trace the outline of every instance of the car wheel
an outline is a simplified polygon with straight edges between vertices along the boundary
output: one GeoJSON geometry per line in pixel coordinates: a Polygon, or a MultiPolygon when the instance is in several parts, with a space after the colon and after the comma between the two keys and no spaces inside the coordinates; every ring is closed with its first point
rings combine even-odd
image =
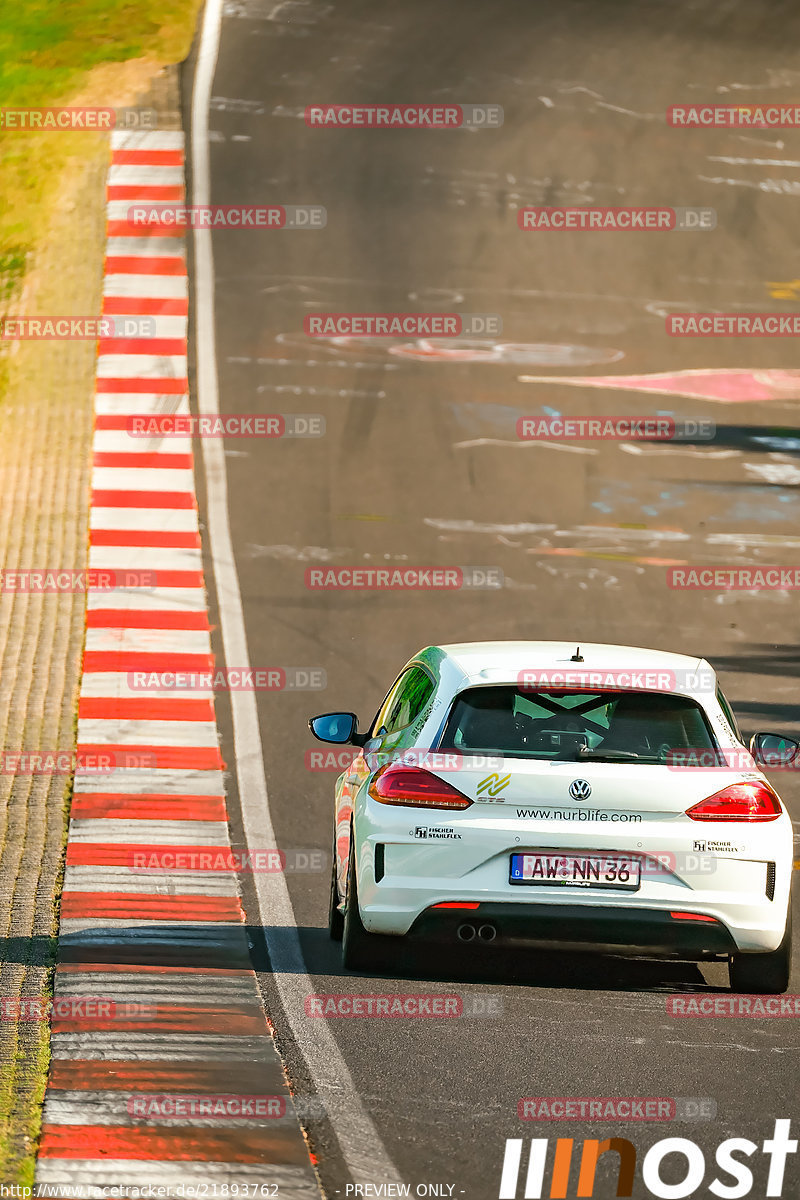
{"type": "Polygon", "coordinates": [[[366,970],[375,965],[375,951],[381,939],[370,934],[363,925],[359,912],[354,846],[355,838],[351,831],[344,919],[343,917],[342,960],[345,967],[357,970],[366,970]]]}
{"type": "Polygon", "coordinates": [[[344,926],[344,918],[339,906],[337,879],[337,866],[336,845],[334,840],[328,919],[329,935],[332,941],[342,942],[344,926]]]}
{"type": "Polygon", "coordinates": [[[787,991],[791,974],[792,958],[792,918],[790,909],[785,933],[780,946],[773,952],[749,954],[736,954],[731,956],[729,970],[731,988],[737,993],[750,994],[781,994],[787,991]]]}

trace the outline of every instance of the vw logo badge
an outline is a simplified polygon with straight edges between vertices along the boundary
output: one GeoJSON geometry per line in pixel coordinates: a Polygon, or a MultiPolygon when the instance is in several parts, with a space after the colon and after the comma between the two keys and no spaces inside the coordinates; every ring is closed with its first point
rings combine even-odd
{"type": "Polygon", "coordinates": [[[569,789],[569,793],[572,798],[578,801],[587,799],[590,795],[592,790],[591,785],[586,781],[582,779],[577,779],[570,784],[569,789]]]}

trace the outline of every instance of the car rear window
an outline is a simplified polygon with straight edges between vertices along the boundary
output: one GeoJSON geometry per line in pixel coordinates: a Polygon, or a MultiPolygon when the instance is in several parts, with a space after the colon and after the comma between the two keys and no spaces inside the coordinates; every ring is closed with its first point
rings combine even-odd
{"type": "Polygon", "coordinates": [[[465,690],[455,698],[440,745],[466,753],[498,753],[519,757],[571,760],[605,756],[621,761],[668,762],[671,751],[688,749],[716,749],[716,743],[700,706],[690,698],[671,694],[612,691],[589,693],[585,690],[529,690],[511,686],[481,686],[465,690]]]}

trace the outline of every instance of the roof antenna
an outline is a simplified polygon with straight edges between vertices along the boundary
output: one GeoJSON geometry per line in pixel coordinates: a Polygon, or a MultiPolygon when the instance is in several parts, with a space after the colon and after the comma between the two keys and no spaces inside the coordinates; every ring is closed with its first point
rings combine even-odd
{"type": "Polygon", "coordinates": [[[580,653],[580,646],[577,646],[575,654],[571,657],[570,661],[577,662],[585,662],[584,657],[580,653]]]}

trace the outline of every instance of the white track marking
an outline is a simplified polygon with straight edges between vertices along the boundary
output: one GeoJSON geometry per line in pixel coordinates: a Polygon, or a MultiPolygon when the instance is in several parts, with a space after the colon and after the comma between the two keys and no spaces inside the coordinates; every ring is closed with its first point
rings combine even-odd
{"type": "Polygon", "coordinates": [[[210,641],[208,632],[203,630],[159,629],[116,626],[112,628],[94,627],[86,630],[86,651],[121,651],[146,654],[157,653],[210,654],[210,641]]]}
{"type": "Polygon", "coordinates": [[[184,492],[193,496],[194,492],[192,469],[160,468],[114,468],[95,467],[92,478],[94,488],[98,490],[123,490],[153,492],[157,494],[165,492],[184,492]]]}
{"type": "Polygon", "coordinates": [[[100,393],[95,396],[95,410],[98,415],[157,415],[188,414],[190,410],[187,394],[149,393],[100,393]]]}
{"type": "MultiPolygon", "coordinates": [[[[183,256],[183,239],[176,237],[147,236],[144,231],[140,235],[133,234],[126,236],[112,236],[107,239],[107,255],[114,256],[174,257],[180,260],[183,256]]],[[[120,217],[107,212],[108,220],[127,220],[129,214],[125,212],[120,217]]],[[[128,208],[132,207],[129,203],[128,208]]]]}
{"type": "Polygon", "coordinates": [[[155,820],[118,818],[113,821],[113,830],[109,828],[110,822],[105,818],[74,818],[70,832],[70,839],[73,843],[106,845],[113,842],[126,854],[129,846],[140,845],[144,848],[165,845],[200,845],[229,849],[227,827],[224,821],[155,820]]]}
{"type": "Polygon", "coordinates": [[[484,437],[476,439],[453,443],[453,449],[467,449],[485,446],[499,446],[512,449],[527,449],[531,448],[548,449],[585,455],[599,455],[599,450],[592,448],[588,448],[541,440],[512,440],[484,437]]]}
{"type": "Polygon", "coordinates": [[[127,530],[173,532],[198,532],[198,517],[195,509],[135,509],[99,507],[92,509],[90,516],[90,528],[97,530],[127,530]]]}
{"type": "Polygon", "coordinates": [[[168,687],[159,688],[155,686],[145,688],[132,686],[131,672],[93,672],[84,677],[82,692],[83,698],[130,699],[142,698],[163,700],[200,699],[210,699],[215,695],[211,687],[203,687],[200,682],[201,676],[191,682],[198,684],[190,689],[179,689],[168,687]]]}
{"type": "MultiPolygon", "coordinates": [[[[96,373],[98,379],[109,378],[129,378],[133,379],[152,378],[185,378],[187,360],[185,355],[137,354],[133,353],[106,353],[101,350],[98,356],[96,373]]],[[[148,339],[141,339],[144,343],[148,339]]]]}
{"type": "Polygon", "coordinates": [[[130,719],[87,718],[78,720],[78,745],[132,745],[153,747],[164,746],[172,748],[196,747],[218,747],[216,722],[168,720],[130,719]]]}
{"type": "MultiPolygon", "coordinates": [[[[90,547],[89,564],[92,569],[123,571],[127,570],[172,571],[189,571],[200,572],[202,568],[202,558],[199,549],[159,547],[99,546],[90,547]]],[[[142,586],[152,586],[149,581],[142,579],[142,586]]]]}
{"type": "Polygon", "coordinates": [[[114,164],[109,168],[108,179],[108,186],[132,185],[153,186],[183,186],[183,168],[179,166],[171,166],[130,164],[114,164]]]}
{"type": "MultiPolygon", "coordinates": [[[[164,1003],[174,999],[174,979],[180,977],[182,984],[182,1003],[189,1005],[206,1005],[212,1003],[251,1003],[253,998],[250,969],[234,968],[227,975],[212,971],[205,972],[195,967],[183,967],[165,975],[155,968],[136,970],[105,970],[101,967],[87,971],[77,970],[63,970],[57,974],[54,983],[54,994],[60,998],[68,996],[101,996],[120,1001],[137,1001],[141,1003],[164,1003]]],[[[68,871],[88,870],[93,868],[68,867],[68,871]]]]}
{"type": "MultiPolygon", "coordinates": [[[[303,1001],[314,990],[303,959],[295,916],[284,876],[253,875],[253,879],[276,985],[293,1036],[327,1110],[347,1168],[356,1183],[399,1181],[400,1176],[362,1104],[349,1070],[326,1019],[306,1019],[303,1001]]],[[[206,481],[210,548],[226,662],[244,667],[249,664],[245,623],[230,528],[224,448],[220,440],[204,439],[202,445],[206,481]]],[[[245,833],[249,846],[271,848],[277,845],[271,819],[255,694],[241,691],[231,693],[236,769],[245,833]]],[[[222,0],[206,0],[192,102],[192,203],[210,203],[209,111],[220,38],[222,0]]],[[[209,229],[194,228],[198,404],[201,413],[216,415],[219,411],[215,332],[213,245],[209,229]]]]}
{"type": "Polygon", "coordinates": [[[501,524],[476,522],[471,520],[424,518],[424,525],[448,532],[483,533],[491,534],[518,535],[554,531],[557,527],[553,524],[533,523],[525,522],[510,524],[501,524]]]}
{"type": "MultiPolygon", "coordinates": [[[[144,769],[120,768],[108,772],[76,773],[74,791],[81,794],[110,793],[131,795],[154,794],[183,796],[188,795],[219,796],[224,795],[224,779],[222,771],[185,768],[144,769]]],[[[109,841],[108,819],[93,822],[98,826],[105,826],[104,830],[97,829],[97,837],[81,836],[81,831],[85,832],[86,820],[74,819],[70,829],[70,839],[76,841],[109,841]]],[[[134,820],[126,823],[121,820],[116,823],[120,841],[124,839],[126,843],[140,841],[132,835],[141,829],[143,822],[134,820]]],[[[196,827],[202,823],[181,820],[176,824],[196,827]]],[[[82,688],[82,695],[93,695],[91,691],[82,688]]],[[[187,837],[186,842],[191,843],[192,839],[187,837]]]]}
{"type": "Polygon", "coordinates": [[[133,432],[134,426],[130,430],[96,430],[93,437],[93,451],[98,452],[127,453],[192,454],[192,440],[190,436],[151,434],[145,435],[133,432]]]}
{"type": "Polygon", "coordinates": [[[112,150],[182,150],[184,143],[184,135],[182,130],[145,131],[127,130],[114,130],[111,136],[112,150]]]}
{"type": "Polygon", "coordinates": [[[103,295],[108,296],[120,296],[153,299],[186,299],[188,295],[187,275],[140,274],[124,272],[106,273],[103,285],[103,295]]]}
{"type": "MultiPolygon", "coordinates": [[[[235,874],[230,870],[211,871],[203,870],[202,879],[198,882],[198,871],[179,871],[150,869],[134,874],[129,866],[93,866],[67,866],[64,877],[64,889],[73,892],[118,892],[147,895],[189,895],[197,892],[200,886],[204,895],[225,896],[238,896],[238,886],[235,874]]],[[[253,991],[248,988],[248,999],[253,1002],[253,991]]],[[[213,1003],[221,1003],[218,997],[213,1003]]],[[[181,996],[181,1004],[186,1002],[181,996]]]]}
{"type": "MultiPolygon", "coordinates": [[[[140,201],[129,199],[112,199],[106,203],[106,216],[109,221],[128,221],[132,208],[149,207],[159,207],[165,204],[172,208],[183,207],[181,201],[171,202],[161,200],[145,201],[140,201]]],[[[142,226],[142,235],[148,229],[152,230],[154,226],[142,226]]]]}
{"type": "Polygon", "coordinates": [[[109,609],[114,608],[140,610],[148,609],[159,611],[205,611],[205,594],[203,588],[159,588],[156,592],[140,586],[128,588],[122,587],[107,591],[103,589],[90,590],[87,594],[87,609],[109,609]]]}

